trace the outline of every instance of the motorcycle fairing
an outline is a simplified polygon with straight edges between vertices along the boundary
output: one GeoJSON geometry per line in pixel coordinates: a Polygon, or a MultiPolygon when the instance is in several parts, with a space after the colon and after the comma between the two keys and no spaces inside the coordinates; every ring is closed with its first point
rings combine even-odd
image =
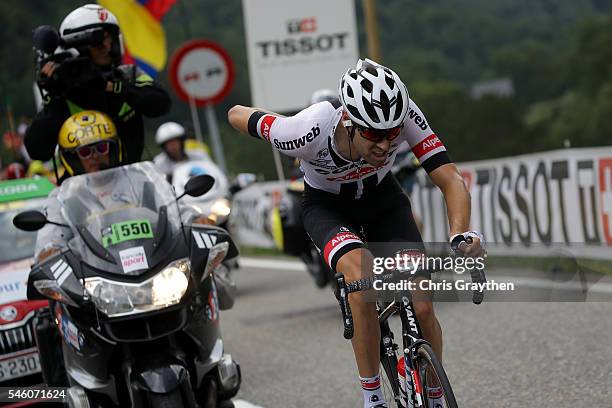
{"type": "Polygon", "coordinates": [[[162,174],[158,172],[153,164],[148,161],[69,178],[61,185],[58,197],[63,217],[71,227],[74,235],[67,245],[82,257],[82,261],[92,268],[116,275],[141,275],[155,268],[168,259],[167,254],[175,245],[181,234],[181,220],[179,210],[174,193],[162,174]],[[134,257],[125,254],[138,254],[138,262],[134,264],[134,257]],[[146,227],[147,233],[141,232],[146,227]]]}

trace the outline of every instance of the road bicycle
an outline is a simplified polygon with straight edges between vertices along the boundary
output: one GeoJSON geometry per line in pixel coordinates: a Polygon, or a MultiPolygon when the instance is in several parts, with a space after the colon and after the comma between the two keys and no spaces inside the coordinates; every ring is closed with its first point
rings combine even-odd
{"type": "MultiPolygon", "coordinates": [[[[451,385],[441,363],[433,351],[430,344],[422,338],[421,330],[415,315],[411,295],[405,291],[394,291],[392,302],[377,301],[377,309],[381,335],[380,356],[382,371],[381,384],[387,403],[398,408],[444,408],[437,404],[431,407],[427,393],[428,388],[440,389],[447,408],[457,408],[457,403],[451,385]],[[399,316],[401,325],[402,349],[397,343],[389,322],[390,318],[395,315],[399,316]]],[[[417,277],[417,275],[396,270],[368,278],[347,283],[341,273],[334,275],[337,286],[336,294],[342,314],[345,339],[352,339],[354,330],[353,319],[348,298],[350,293],[372,289],[374,280],[391,281],[417,277]]],[[[483,270],[474,269],[469,272],[473,282],[485,284],[486,280],[483,270]]],[[[484,296],[483,291],[473,291],[472,300],[475,304],[480,304],[484,296]]]]}

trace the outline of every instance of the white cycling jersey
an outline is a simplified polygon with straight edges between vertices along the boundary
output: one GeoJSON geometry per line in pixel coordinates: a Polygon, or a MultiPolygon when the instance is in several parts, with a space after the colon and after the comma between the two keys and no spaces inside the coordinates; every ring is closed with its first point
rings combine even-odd
{"type": "Polygon", "coordinates": [[[343,110],[341,106],[335,107],[329,102],[325,101],[313,105],[290,117],[283,117],[257,111],[250,116],[248,127],[251,135],[262,139],[272,144],[274,148],[287,155],[301,159],[301,167],[306,183],[314,188],[337,194],[358,198],[371,186],[377,185],[387,174],[393,165],[400,144],[405,141],[428,172],[450,161],[443,144],[430,127],[421,111],[414,102],[410,101],[409,110],[404,121],[404,126],[399,136],[392,142],[386,162],[379,166],[373,166],[361,159],[355,162],[343,158],[338,152],[334,139],[335,131],[340,122],[343,110]]]}

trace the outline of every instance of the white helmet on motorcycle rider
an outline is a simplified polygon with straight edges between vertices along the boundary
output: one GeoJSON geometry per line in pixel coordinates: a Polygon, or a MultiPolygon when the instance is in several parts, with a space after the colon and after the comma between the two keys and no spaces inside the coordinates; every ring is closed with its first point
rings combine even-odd
{"type": "MultiPolygon", "coordinates": [[[[121,64],[123,49],[122,38],[118,21],[116,17],[108,10],[97,4],[87,4],[76,9],[69,13],[61,23],[59,31],[61,38],[65,41],[74,37],[85,33],[86,31],[98,28],[103,28],[112,39],[110,54],[113,66],[117,66],[121,64]]],[[[87,45],[77,48],[81,55],[87,55],[87,45]]],[[[96,44],[89,44],[92,46],[98,45],[96,44]]]]}
{"type": "Polygon", "coordinates": [[[185,147],[185,141],[187,138],[185,128],[181,125],[175,122],[166,122],[160,126],[157,130],[155,139],[157,144],[160,146],[169,158],[175,161],[180,161],[186,158],[185,147]]]}
{"type": "Polygon", "coordinates": [[[339,87],[340,100],[351,121],[360,128],[384,130],[401,126],[408,111],[409,99],[407,88],[396,73],[390,69],[368,59],[363,60],[359,59],[355,68],[349,70],[342,76],[339,87]]]}
{"type": "Polygon", "coordinates": [[[155,140],[157,144],[161,147],[168,141],[174,139],[186,139],[186,133],[185,128],[181,125],[175,122],[166,122],[159,127],[156,132],[155,140]]]}

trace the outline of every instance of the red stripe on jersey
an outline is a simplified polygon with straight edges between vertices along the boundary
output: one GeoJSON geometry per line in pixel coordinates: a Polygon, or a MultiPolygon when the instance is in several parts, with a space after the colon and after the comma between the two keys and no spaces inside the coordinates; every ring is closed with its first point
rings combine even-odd
{"type": "Polygon", "coordinates": [[[425,155],[435,149],[441,147],[445,147],[441,141],[435,134],[431,134],[431,135],[421,141],[411,149],[414,154],[419,160],[425,155]]]}
{"type": "Polygon", "coordinates": [[[330,240],[326,243],[324,250],[324,258],[328,265],[331,265],[330,253],[333,256],[332,252],[336,252],[333,250],[340,248],[343,244],[347,244],[356,240],[361,242],[361,239],[355,234],[351,232],[339,232],[330,240]]]}
{"type": "Polygon", "coordinates": [[[260,128],[260,136],[266,140],[266,141],[270,142],[270,131],[272,124],[276,119],[278,117],[270,115],[266,115],[261,119],[260,128]]]}

